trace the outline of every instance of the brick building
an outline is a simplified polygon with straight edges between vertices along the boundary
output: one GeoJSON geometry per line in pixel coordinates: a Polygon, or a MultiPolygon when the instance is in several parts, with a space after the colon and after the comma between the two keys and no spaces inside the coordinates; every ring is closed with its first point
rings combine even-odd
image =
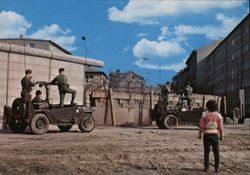
{"type": "Polygon", "coordinates": [[[109,78],[110,83],[109,81],[110,89],[111,87],[114,91],[131,92],[141,92],[144,90],[145,86],[145,82],[144,78],[137,74],[131,71],[129,71],[122,73],[118,70],[115,72],[110,73],[109,78]]]}

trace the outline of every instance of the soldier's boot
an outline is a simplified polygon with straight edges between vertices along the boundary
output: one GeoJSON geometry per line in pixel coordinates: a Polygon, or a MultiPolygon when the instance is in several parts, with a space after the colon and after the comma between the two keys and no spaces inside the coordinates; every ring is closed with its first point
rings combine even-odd
{"type": "Polygon", "coordinates": [[[72,94],[71,105],[76,105],[76,103],[74,103],[74,102],[76,95],[76,91],[72,92],[72,94]]]}

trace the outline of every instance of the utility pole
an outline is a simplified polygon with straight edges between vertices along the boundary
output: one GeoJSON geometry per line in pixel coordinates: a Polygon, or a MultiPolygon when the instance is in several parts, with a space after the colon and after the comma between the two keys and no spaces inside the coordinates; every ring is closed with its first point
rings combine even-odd
{"type": "Polygon", "coordinates": [[[87,40],[86,36],[83,36],[81,37],[84,42],[85,40],[84,48],[85,46],[85,56],[83,57],[87,58],[87,53],[88,55],[87,48],[87,40]]]}

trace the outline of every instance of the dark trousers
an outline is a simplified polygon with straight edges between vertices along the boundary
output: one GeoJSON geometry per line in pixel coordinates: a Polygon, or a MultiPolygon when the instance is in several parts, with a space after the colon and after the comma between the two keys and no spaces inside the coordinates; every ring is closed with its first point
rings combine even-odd
{"type": "Polygon", "coordinates": [[[59,91],[60,97],[60,107],[63,107],[64,106],[64,102],[65,94],[68,93],[72,94],[71,103],[72,106],[74,104],[74,100],[76,96],[76,91],[72,89],[67,87],[68,88],[63,88],[63,89],[59,91]]]}
{"type": "Polygon", "coordinates": [[[220,160],[219,151],[219,135],[217,134],[204,134],[203,140],[204,148],[204,161],[205,169],[208,169],[209,167],[209,158],[210,148],[212,145],[212,148],[214,156],[214,162],[215,160],[214,165],[215,169],[218,169],[219,167],[220,160]]]}

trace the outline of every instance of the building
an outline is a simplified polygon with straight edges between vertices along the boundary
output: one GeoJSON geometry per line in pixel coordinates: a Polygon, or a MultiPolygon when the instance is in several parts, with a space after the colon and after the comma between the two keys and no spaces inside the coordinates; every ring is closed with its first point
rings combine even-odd
{"type": "MultiPolygon", "coordinates": [[[[25,69],[29,69],[33,70],[33,81],[44,81],[49,82],[58,74],[58,70],[60,67],[64,67],[68,76],[69,83],[72,89],[77,90],[76,103],[80,104],[84,104],[84,96],[85,72],[84,70],[85,66],[90,66],[101,67],[104,65],[102,61],[70,55],[71,54],[43,49],[39,49],[10,43],[6,42],[0,42],[0,117],[3,113],[3,109],[5,105],[10,106],[15,98],[20,97],[21,87],[20,82],[25,73],[25,69]]],[[[55,86],[50,86],[50,96],[54,105],[59,103],[59,97],[58,88],[55,86]]],[[[36,85],[31,93],[33,97],[36,90],[39,89],[43,91],[42,98],[45,98],[45,90],[36,85]]],[[[70,95],[66,95],[65,100],[66,104],[70,102],[70,95]]]]}
{"type": "Polygon", "coordinates": [[[91,86],[96,90],[103,90],[107,89],[108,83],[108,78],[106,74],[102,71],[93,67],[87,66],[85,68],[85,79],[86,85],[90,85],[91,86]]]}
{"type": "Polygon", "coordinates": [[[192,82],[195,92],[200,93],[210,94],[222,96],[226,96],[227,105],[227,113],[230,114],[235,107],[240,107],[243,116],[247,116],[250,117],[250,51],[250,37],[249,33],[250,23],[250,15],[248,14],[223,40],[219,40],[209,45],[193,51],[187,61],[187,67],[183,70],[176,74],[173,78],[173,83],[176,90],[183,88],[181,81],[188,81],[192,82]],[[193,75],[196,73],[196,76],[193,75]]]}
{"type": "Polygon", "coordinates": [[[172,81],[176,91],[183,89],[185,86],[187,81],[189,81],[194,90],[194,92],[199,93],[205,93],[206,84],[207,84],[205,79],[207,70],[206,61],[207,57],[213,50],[222,40],[217,40],[207,45],[192,51],[186,62],[186,67],[174,76],[172,81]]]}
{"type": "Polygon", "coordinates": [[[54,42],[50,40],[35,39],[27,38],[23,38],[21,35],[20,38],[12,38],[0,39],[0,42],[13,44],[21,46],[25,46],[24,48],[28,47],[29,48],[33,48],[42,49],[54,52],[66,54],[72,55],[71,53],[60,46],[54,42]]]}
{"type": "Polygon", "coordinates": [[[114,91],[131,92],[143,92],[145,87],[145,82],[144,78],[137,74],[131,71],[126,71],[128,72],[121,73],[120,70],[118,70],[115,72],[110,73],[109,77],[109,81],[110,89],[111,87],[114,91]]]}
{"type": "Polygon", "coordinates": [[[208,92],[212,94],[219,95],[225,95],[227,98],[227,109],[229,113],[236,107],[241,107],[242,114],[250,117],[250,53],[250,37],[249,33],[250,23],[250,18],[249,13],[229,34],[213,51],[208,57],[207,62],[208,70],[206,78],[208,82],[208,92]]]}

